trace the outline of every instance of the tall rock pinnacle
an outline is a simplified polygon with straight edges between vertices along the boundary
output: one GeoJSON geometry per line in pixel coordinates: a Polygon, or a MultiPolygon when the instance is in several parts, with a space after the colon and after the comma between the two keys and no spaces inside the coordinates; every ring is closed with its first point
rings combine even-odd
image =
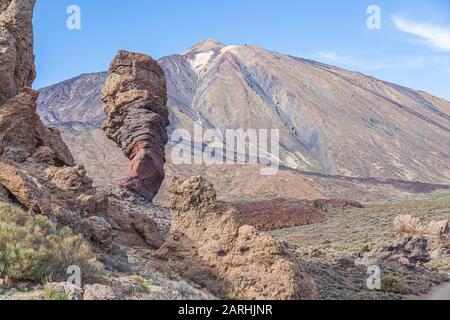
{"type": "Polygon", "coordinates": [[[167,103],[167,91],[164,73],[155,60],[145,55],[123,51],[119,52],[111,64],[107,78],[101,93],[107,118],[103,126],[106,136],[118,144],[122,149],[124,153],[131,161],[127,175],[120,186],[137,193],[150,201],[155,197],[164,179],[165,147],[168,141],[168,136],[165,128],[169,125],[167,103]]]}

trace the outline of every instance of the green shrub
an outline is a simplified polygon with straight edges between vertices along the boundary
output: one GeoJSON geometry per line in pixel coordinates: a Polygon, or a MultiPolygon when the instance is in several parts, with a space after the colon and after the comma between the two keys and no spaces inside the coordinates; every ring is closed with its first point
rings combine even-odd
{"type": "Polygon", "coordinates": [[[381,281],[381,290],[385,292],[392,293],[400,294],[404,295],[408,294],[408,289],[401,284],[397,279],[390,277],[383,277],[381,281]]]}
{"type": "Polygon", "coordinates": [[[313,202],[313,206],[316,210],[317,209],[324,211],[328,211],[326,209],[326,206],[323,200],[314,200],[313,202]]]}
{"type": "Polygon", "coordinates": [[[137,277],[136,280],[138,284],[140,291],[144,293],[150,293],[151,291],[151,289],[144,279],[140,277],[137,277]]]}
{"type": "Polygon", "coordinates": [[[66,270],[71,265],[76,265],[80,267],[83,273],[89,274],[93,271],[88,262],[93,257],[88,244],[81,235],[75,235],[68,227],[58,230],[50,220],[43,216],[33,217],[16,207],[8,204],[0,204],[0,277],[7,276],[16,281],[40,281],[45,278],[50,278],[58,280],[66,280],[66,270]]]}

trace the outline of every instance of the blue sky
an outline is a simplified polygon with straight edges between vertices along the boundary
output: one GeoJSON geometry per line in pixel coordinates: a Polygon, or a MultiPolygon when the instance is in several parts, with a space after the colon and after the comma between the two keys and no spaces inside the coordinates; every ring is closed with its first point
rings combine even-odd
{"type": "Polygon", "coordinates": [[[215,39],[225,44],[249,44],[284,53],[316,60],[374,76],[378,78],[435,94],[450,100],[450,0],[347,0],[343,1],[327,0],[229,0],[225,1],[211,0],[37,0],[34,19],[36,63],[38,74],[34,87],[39,88],[85,73],[106,70],[117,50],[122,49],[146,53],[155,58],[181,52],[202,39],[215,39]],[[66,21],[69,16],[66,11],[69,5],[78,5],[81,10],[81,30],[69,30],[66,26],[66,21]],[[369,16],[366,11],[370,5],[377,5],[381,10],[381,30],[369,30],[365,24],[369,16]]]}

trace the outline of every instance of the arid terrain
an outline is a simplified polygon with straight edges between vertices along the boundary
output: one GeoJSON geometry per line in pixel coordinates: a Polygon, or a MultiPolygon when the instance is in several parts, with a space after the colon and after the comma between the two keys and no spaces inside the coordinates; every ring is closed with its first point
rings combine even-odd
{"type": "MultiPolygon", "coordinates": [[[[165,167],[167,175],[187,178],[200,174],[213,183],[219,199],[236,210],[240,221],[268,233],[294,250],[303,268],[314,278],[322,299],[401,299],[423,297],[435,286],[448,280],[450,258],[444,255],[427,262],[425,269],[406,269],[390,266],[382,269],[383,289],[376,291],[367,289],[367,266],[354,264],[375,247],[395,241],[394,220],[400,215],[414,215],[427,221],[450,219],[449,144],[449,103],[422,92],[417,92],[355,73],[253,47],[225,46],[215,41],[204,41],[181,54],[159,60],[168,80],[170,122],[169,132],[179,129],[191,130],[195,121],[206,128],[281,128],[281,169],[275,176],[260,176],[260,165],[176,165],[171,162],[172,143],[167,148],[168,162],[165,167]]],[[[73,151],[77,161],[84,164],[98,186],[113,186],[126,170],[127,160],[105,137],[100,128],[102,119],[99,91],[106,73],[84,75],[41,90],[38,110],[45,122],[62,130],[64,139],[73,151]]],[[[155,201],[162,206],[167,206],[169,196],[167,178],[155,201]]],[[[146,253],[142,251],[139,259],[147,260],[146,253]]]]}
{"type": "Polygon", "coordinates": [[[364,204],[364,208],[359,208],[333,211],[327,215],[326,220],[309,225],[273,231],[269,233],[279,240],[288,242],[292,248],[296,249],[299,257],[311,269],[308,269],[315,279],[322,296],[332,299],[401,299],[411,295],[416,296],[425,294],[433,286],[443,281],[449,281],[450,263],[449,257],[434,259],[428,263],[429,271],[406,272],[393,269],[382,270],[384,277],[395,279],[400,286],[393,292],[377,293],[366,288],[367,274],[366,268],[354,266],[354,262],[364,251],[371,250],[375,244],[394,242],[394,221],[397,216],[410,214],[422,218],[426,221],[450,219],[450,192],[436,192],[430,194],[405,197],[390,201],[364,204]],[[434,274],[430,271],[439,271],[442,275],[434,274]]]}
{"type": "MultiPolygon", "coordinates": [[[[201,41],[184,52],[155,60],[145,54],[119,50],[106,72],[87,74],[38,90],[30,89],[36,76],[32,25],[35,0],[0,0],[0,271],[0,300],[175,300],[228,299],[233,300],[406,299],[449,298],[450,243],[450,103],[439,98],[357,73],[253,46],[225,45],[215,40],[201,41]],[[277,129],[280,133],[280,155],[258,148],[264,155],[257,164],[176,164],[172,154],[178,142],[171,139],[174,132],[184,130],[184,138],[194,133],[194,124],[205,129],[277,129]],[[279,160],[280,167],[275,175],[261,175],[265,160],[279,160]]],[[[200,163],[197,152],[215,144],[210,141],[199,146],[194,138],[189,155],[200,163]]]]}

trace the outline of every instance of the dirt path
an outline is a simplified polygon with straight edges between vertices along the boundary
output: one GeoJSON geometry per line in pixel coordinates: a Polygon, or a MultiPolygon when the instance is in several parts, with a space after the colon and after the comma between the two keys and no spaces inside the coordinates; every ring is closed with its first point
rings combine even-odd
{"type": "Polygon", "coordinates": [[[429,300],[433,301],[440,300],[450,301],[450,282],[445,283],[445,284],[438,286],[432,290],[429,294],[421,296],[412,296],[407,300],[429,300]]]}
{"type": "Polygon", "coordinates": [[[450,282],[435,288],[430,294],[422,298],[421,300],[446,300],[450,301],[450,282]]]}

